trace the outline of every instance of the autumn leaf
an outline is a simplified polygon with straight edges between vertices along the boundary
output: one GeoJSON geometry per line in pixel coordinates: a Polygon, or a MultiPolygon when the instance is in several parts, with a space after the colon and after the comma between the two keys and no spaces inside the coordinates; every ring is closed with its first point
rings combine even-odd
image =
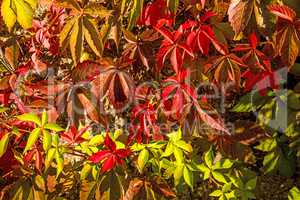
{"type": "Polygon", "coordinates": [[[300,28],[299,30],[300,19],[297,19],[296,16],[295,12],[290,8],[286,6],[273,5],[269,5],[271,6],[268,6],[269,11],[277,16],[278,16],[275,35],[276,56],[280,56],[280,57],[285,64],[289,67],[293,66],[300,52],[300,42],[299,38],[300,28]]]}
{"type": "Polygon", "coordinates": [[[130,155],[131,151],[128,149],[117,149],[116,146],[115,142],[111,139],[108,133],[107,132],[105,139],[104,144],[106,148],[94,154],[90,157],[90,161],[91,161],[94,163],[98,163],[101,161],[103,161],[103,166],[102,164],[101,172],[104,173],[109,171],[115,167],[117,165],[123,165],[124,161],[122,160],[124,159],[130,155]]]}
{"type": "Polygon", "coordinates": [[[105,8],[101,6],[96,3],[87,4],[86,6],[82,8],[75,2],[70,2],[69,6],[71,6],[73,16],[66,23],[63,29],[60,34],[60,46],[65,49],[69,43],[70,48],[73,60],[75,65],[78,63],[82,55],[84,41],[86,41],[89,46],[95,54],[99,57],[102,55],[103,49],[103,43],[102,38],[98,29],[96,19],[97,17],[104,18],[108,18],[111,14],[111,12],[105,8]],[[80,14],[79,10],[82,10],[83,14],[80,14]]]}
{"type": "Polygon", "coordinates": [[[3,19],[9,30],[10,32],[16,22],[17,21],[24,29],[28,29],[31,28],[32,24],[33,17],[34,11],[37,5],[37,0],[3,0],[1,6],[1,13],[3,17],[3,19]]]}
{"type": "Polygon", "coordinates": [[[232,0],[229,6],[228,12],[229,20],[229,21],[235,32],[236,36],[243,32],[248,32],[253,30],[253,28],[265,28],[265,19],[263,15],[263,11],[262,10],[263,8],[261,0],[232,0]]]}
{"type": "Polygon", "coordinates": [[[120,64],[108,61],[110,62],[101,62],[104,70],[91,82],[92,86],[92,91],[94,95],[98,98],[102,98],[103,96],[108,95],[109,102],[117,109],[124,109],[124,106],[128,106],[128,103],[131,103],[134,95],[135,85],[130,75],[124,70],[120,64]]]}
{"type": "Polygon", "coordinates": [[[238,88],[240,86],[241,72],[240,67],[244,67],[246,66],[240,58],[239,58],[234,54],[231,53],[226,55],[216,57],[209,59],[207,64],[205,66],[205,70],[209,77],[216,81],[217,85],[218,84],[224,83],[229,81],[233,81],[238,88]]]}

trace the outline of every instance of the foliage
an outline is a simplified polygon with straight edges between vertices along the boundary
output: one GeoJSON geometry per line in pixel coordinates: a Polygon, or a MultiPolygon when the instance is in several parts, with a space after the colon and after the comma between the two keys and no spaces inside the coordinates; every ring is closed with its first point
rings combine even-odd
{"type": "MultiPolygon", "coordinates": [[[[300,102],[300,66],[299,61],[300,49],[300,8],[296,1],[290,0],[227,0],[221,1],[163,0],[1,0],[0,55],[0,181],[0,199],[170,199],[185,198],[192,199],[254,199],[258,197],[257,189],[262,186],[261,177],[279,175],[299,180],[300,136],[299,118],[300,102]],[[198,188],[210,186],[198,194],[198,188]]],[[[300,194],[297,183],[283,194],[285,199],[298,199],[300,194]]]]}

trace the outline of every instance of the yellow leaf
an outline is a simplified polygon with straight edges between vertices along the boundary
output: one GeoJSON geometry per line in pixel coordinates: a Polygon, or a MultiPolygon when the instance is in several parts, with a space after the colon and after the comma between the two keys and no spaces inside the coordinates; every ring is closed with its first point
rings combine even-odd
{"type": "Polygon", "coordinates": [[[84,28],[83,26],[84,36],[88,44],[94,52],[96,55],[100,57],[102,53],[103,49],[103,45],[101,39],[100,40],[100,35],[93,23],[88,19],[85,17],[83,18],[83,22],[84,28]]]}
{"type": "Polygon", "coordinates": [[[78,18],[74,17],[76,18],[74,18],[67,22],[60,34],[59,36],[60,42],[60,46],[64,48],[67,43],[68,39],[68,35],[69,36],[73,26],[74,26],[74,24],[78,18]]]}
{"type": "Polygon", "coordinates": [[[82,18],[80,17],[74,24],[74,26],[73,26],[70,38],[70,48],[72,56],[73,59],[75,64],[77,64],[81,56],[82,49],[83,45],[83,39],[82,22],[82,18]]]}
{"type": "Polygon", "coordinates": [[[22,0],[14,0],[16,8],[17,16],[17,20],[21,26],[25,29],[31,28],[32,24],[33,16],[33,10],[28,3],[27,3],[22,0]]]}
{"type": "Polygon", "coordinates": [[[17,18],[16,17],[16,16],[12,8],[14,5],[13,6],[13,2],[10,1],[12,0],[3,0],[2,2],[1,9],[1,13],[3,17],[3,19],[9,30],[10,32],[15,23],[17,18]]]}
{"type": "Polygon", "coordinates": [[[37,0],[25,0],[25,2],[26,2],[30,5],[32,9],[35,9],[37,6],[37,0]]]}

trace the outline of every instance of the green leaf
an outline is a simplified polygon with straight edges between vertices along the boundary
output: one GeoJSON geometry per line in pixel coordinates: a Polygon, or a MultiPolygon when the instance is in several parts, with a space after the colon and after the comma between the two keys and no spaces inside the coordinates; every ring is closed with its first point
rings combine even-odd
{"type": "Polygon", "coordinates": [[[231,160],[227,159],[223,159],[223,160],[216,162],[216,164],[212,167],[214,170],[219,169],[228,169],[232,167],[233,163],[231,160]]]}
{"type": "Polygon", "coordinates": [[[254,178],[249,180],[245,185],[245,186],[247,190],[254,190],[256,186],[257,181],[257,177],[254,178]]]}
{"type": "Polygon", "coordinates": [[[102,144],[104,142],[104,138],[103,135],[99,135],[101,134],[97,135],[96,135],[92,138],[90,140],[88,144],[92,146],[96,146],[102,144]]]}
{"type": "Polygon", "coordinates": [[[83,17],[83,29],[85,40],[86,40],[88,44],[97,56],[101,57],[103,50],[103,46],[101,38],[96,26],[96,24],[94,23],[86,17],[83,17]]]}
{"type": "Polygon", "coordinates": [[[171,140],[175,143],[175,142],[180,140],[182,137],[182,133],[181,129],[178,129],[178,130],[171,133],[167,135],[170,139],[171,140]]]}
{"type": "Polygon", "coordinates": [[[167,157],[171,155],[172,155],[173,152],[175,147],[174,146],[170,141],[167,145],[167,146],[164,152],[161,156],[162,157],[167,157]]]}
{"type": "Polygon", "coordinates": [[[81,171],[80,175],[80,179],[82,180],[86,179],[86,178],[91,171],[92,169],[92,165],[91,165],[87,163],[87,164],[84,165],[81,171]]]}
{"type": "Polygon", "coordinates": [[[234,186],[240,189],[243,189],[244,185],[242,181],[239,177],[233,176],[229,176],[230,179],[234,186]]]}
{"type": "Polygon", "coordinates": [[[9,139],[9,135],[11,134],[6,133],[5,136],[4,134],[0,140],[0,158],[3,156],[6,151],[8,145],[9,139]]]}
{"type": "Polygon", "coordinates": [[[176,147],[172,149],[175,151],[173,152],[177,163],[183,163],[184,161],[183,151],[180,149],[176,147]]]}
{"type": "Polygon", "coordinates": [[[48,116],[46,111],[44,110],[42,114],[41,120],[41,124],[44,125],[48,122],[48,116]]]}
{"type": "Polygon", "coordinates": [[[58,134],[53,134],[52,137],[52,143],[56,148],[58,146],[59,142],[59,138],[58,134]]]}
{"type": "Polygon", "coordinates": [[[22,121],[31,122],[33,122],[39,126],[41,126],[41,121],[38,116],[37,116],[34,114],[28,113],[27,113],[17,116],[18,119],[22,121]]]}
{"type": "Polygon", "coordinates": [[[60,153],[58,149],[56,149],[55,155],[55,159],[57,166],[56,164],[57,172],[57,178],[59,175],[63,170],[64,163],[62,162],[64,162],[63,157],[60,153]]]}
{"type": "Polygon", "coordinates": [[[44,128],[50,130],[57,132],[64,131],[64,128],[61,127],[55,123],[49,123],[45,125],[44,128]]]}
{"type": "Polygon", "coordinates": [[[222,195],[223,194],[221,190],[217,190],[213,191],[213,192],[209,194],[209,196],[216,197],[218,197],[222,195]]]}
{"type": "Polygon", "coordinates": [[[225,183],[222,188],[222,192],[225,193],[229,192],[231,189],[232,183],[225,183]]]}
{"type": "Polygon", "coordinates": [[[138,161],[137,162],[139,171],[140,171],[141,174],[143,170],[145,165],[147,162],[149,158],[149,151],[147,149],[143,149],[140,153],[138,157],[138,161]]]}
{"type": "Polygon", "coordinates": [[[234,112],[250,112],[255,111],[264,105],[270,98],[269,96],[261,96],[259,92],[257,91],[252,91],[241,97],[238,103],[239,104],[236,104],[232,110],[234,112]]]}
{"type": "Polygon", "coordinates": [[[48,151],[51,146],[52,142],[52,137],[50,133],[46,130],[43,130],[43,148],[45,151],[46,152],[48,151]]]}
{"type": "Polygon", "coordinates": [[[143,8],[144,0],[132,0],[134,1],[133,6],[131,9],[131,11],[129,19],[128,29],[131,30],[135,24],[138,18],[142,12],[143,8]]]}
{"type": "Polygon", "coordinates": [[[212,168],[213,164],[214,157],[214,153],[212,147],[210,147],[210,149],[206,152],[204,156],[205,164],[210,168],[212,168]]]}
{"type": "Polygon", "coordinates": [[[191,171],[185,166],[183,170],[183,175],[184,179],[188,186],[190,186],[193,190],[194,179],[192,171],[191,171]]]}
{"type": "Polygon", "coordinates": [[[220,182],[225,183],[227,183],[227,181],[225,177],[222,173],[216,171],[212,171],[212,174],[213,178],[220,182]]]}
{"type": "Polygon", "coordinates": [[[179,165],[178,164],[175,170],[173,175],[174,177],[175,186],[177,186],[179,183],[183,174],[183,171],[184,165],[182,164],[179,165]]]}
{"type": "Polygon", "coordinates": [[[54,157],[56,150],[55,148],[52,148],[48,150],[45,160],[45,168],[48,169],[51,164],[52,161],[54,157]]]}
{"type": "Polygon", "coordinates": [[[36,142],[38,138],[41,131],[41,129],[39,128],[35,128],[30,134],[28,138],[26,146],[23,153],[26,153],[36,142]]]}
{"type": "Polygon", "coordinates": [[[203,178],[203,180],[207,180],[210,176],[210,174],[211,170],[205,165],[203,163],[199,165],[197,165],[197,167],[200,171],[204,173],[203,178]]]}
{"type": "Polygon", "coordinates": [[[291,188],[288,194],[288,200],[299,200],[300,198],[300,192],[298,188],[294,186],[292,189],[291,188]]]}
{"type": "Polygon", "coordinates": [[[255,148],[262,151],[267,152],[271,151],[277,147],[277,144],[276,139],[272,138],[268,139],[266,139],[260,142],[261,143],[257,146],[255,148]]]}
{"type": "Polygon", "coordinates": [[[175,145],[180,148],[190,153],[191,151],[192,153],[192,146],[184,141],[182,140],[180,140],[176,142],[175,145]]]}
{"type": "Polygon", "coordinates": [[[268,154],[264,157],[263,164],[265,173],[269,173],[277,169],[278,165],[278,161],[280,157],[276,152],[272,152],[268,154]]]}

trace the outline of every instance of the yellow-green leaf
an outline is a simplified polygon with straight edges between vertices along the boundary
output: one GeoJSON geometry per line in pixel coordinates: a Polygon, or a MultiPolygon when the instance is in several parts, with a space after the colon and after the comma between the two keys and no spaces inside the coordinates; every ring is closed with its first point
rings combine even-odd
{"type": "Polygon", "coordinates": [[[55,153],[55,159],[57,166],[56,165],[57,169],[57,178],[58,176],[63,170],[63,165],[64,167],[63,161],[64,163],[63,157],[58,150],[58,148],[55,153]]]}
{"type": "Polygon", "coordinates": [[[86,178],[91,171],[92,170],[92,166],[89,164],[85,164],[82,169],[80,175],[80,179],[82,180],[86,179],[86,178]]]}
{"type": "Polygon", "coordinates": [[[174,172],[174,179],[175,185],[178,185],[181,179],[183,172],[183,166],[184,168],[183,164],[180,164],[179,166],[178,164],[174,172]]]}
{"type": "Polygon", "coordinates": [[[138,165],[138,168],[140,172],[141,174],[143,170],[145,165],[147,162],[149,158],[149,151],[147,149],[143,149],[140,153],[138,157],[138,163],[137,161],[138,165]]]}
{"type": "Polygon", "coordinates": [[[50,133],[46,130],[43,130],[43,148],[45,151],[46,153],[51,146],[52,142],[52,137],[50,133]]]}
{"type": "Polygon", "coordinates": [[[45,160],[45,167],[47,170],[50,165],[54,157],[56,150],[55,148],[52,148],[48,150],[45,160]]]}
{"type": "Polygon", "coordinates": [[[193,190],[193,181],[194,183],[193,179],[194,180],[192,171],[191,171],[185,166],[183,170],[183,175],[184,179],[188,186],[190,186],[193,190]]]}
{"type": "Polygon", "coordinates": [[[30,113],[27,113],[17,116],[18,119],[22,121],[31,122],[33,122],[39,126],[41,126],[41,121],[37,115],[30,113]]]}
{"type": "Polygon", "coordinates": [[[3,156],[6,151],[8,145],[9,139],[9,134],[5,134],[0,140],[0,158],[3,156]]]}
{"type": "Polygon", "coordinates": [[[34,145],[38,138],[41,130],[40,128],[35,128],[30,134],[28,138],[26,146],[24,150],[24,154],[25,153],[34,145]]]}
{"type": "Polygon", "coordinates": [[[45,125],[44,128],[47,129],[57,132],[64,131],[64,128],[61,127],[55,123],[49,123],[45,125]]]}

